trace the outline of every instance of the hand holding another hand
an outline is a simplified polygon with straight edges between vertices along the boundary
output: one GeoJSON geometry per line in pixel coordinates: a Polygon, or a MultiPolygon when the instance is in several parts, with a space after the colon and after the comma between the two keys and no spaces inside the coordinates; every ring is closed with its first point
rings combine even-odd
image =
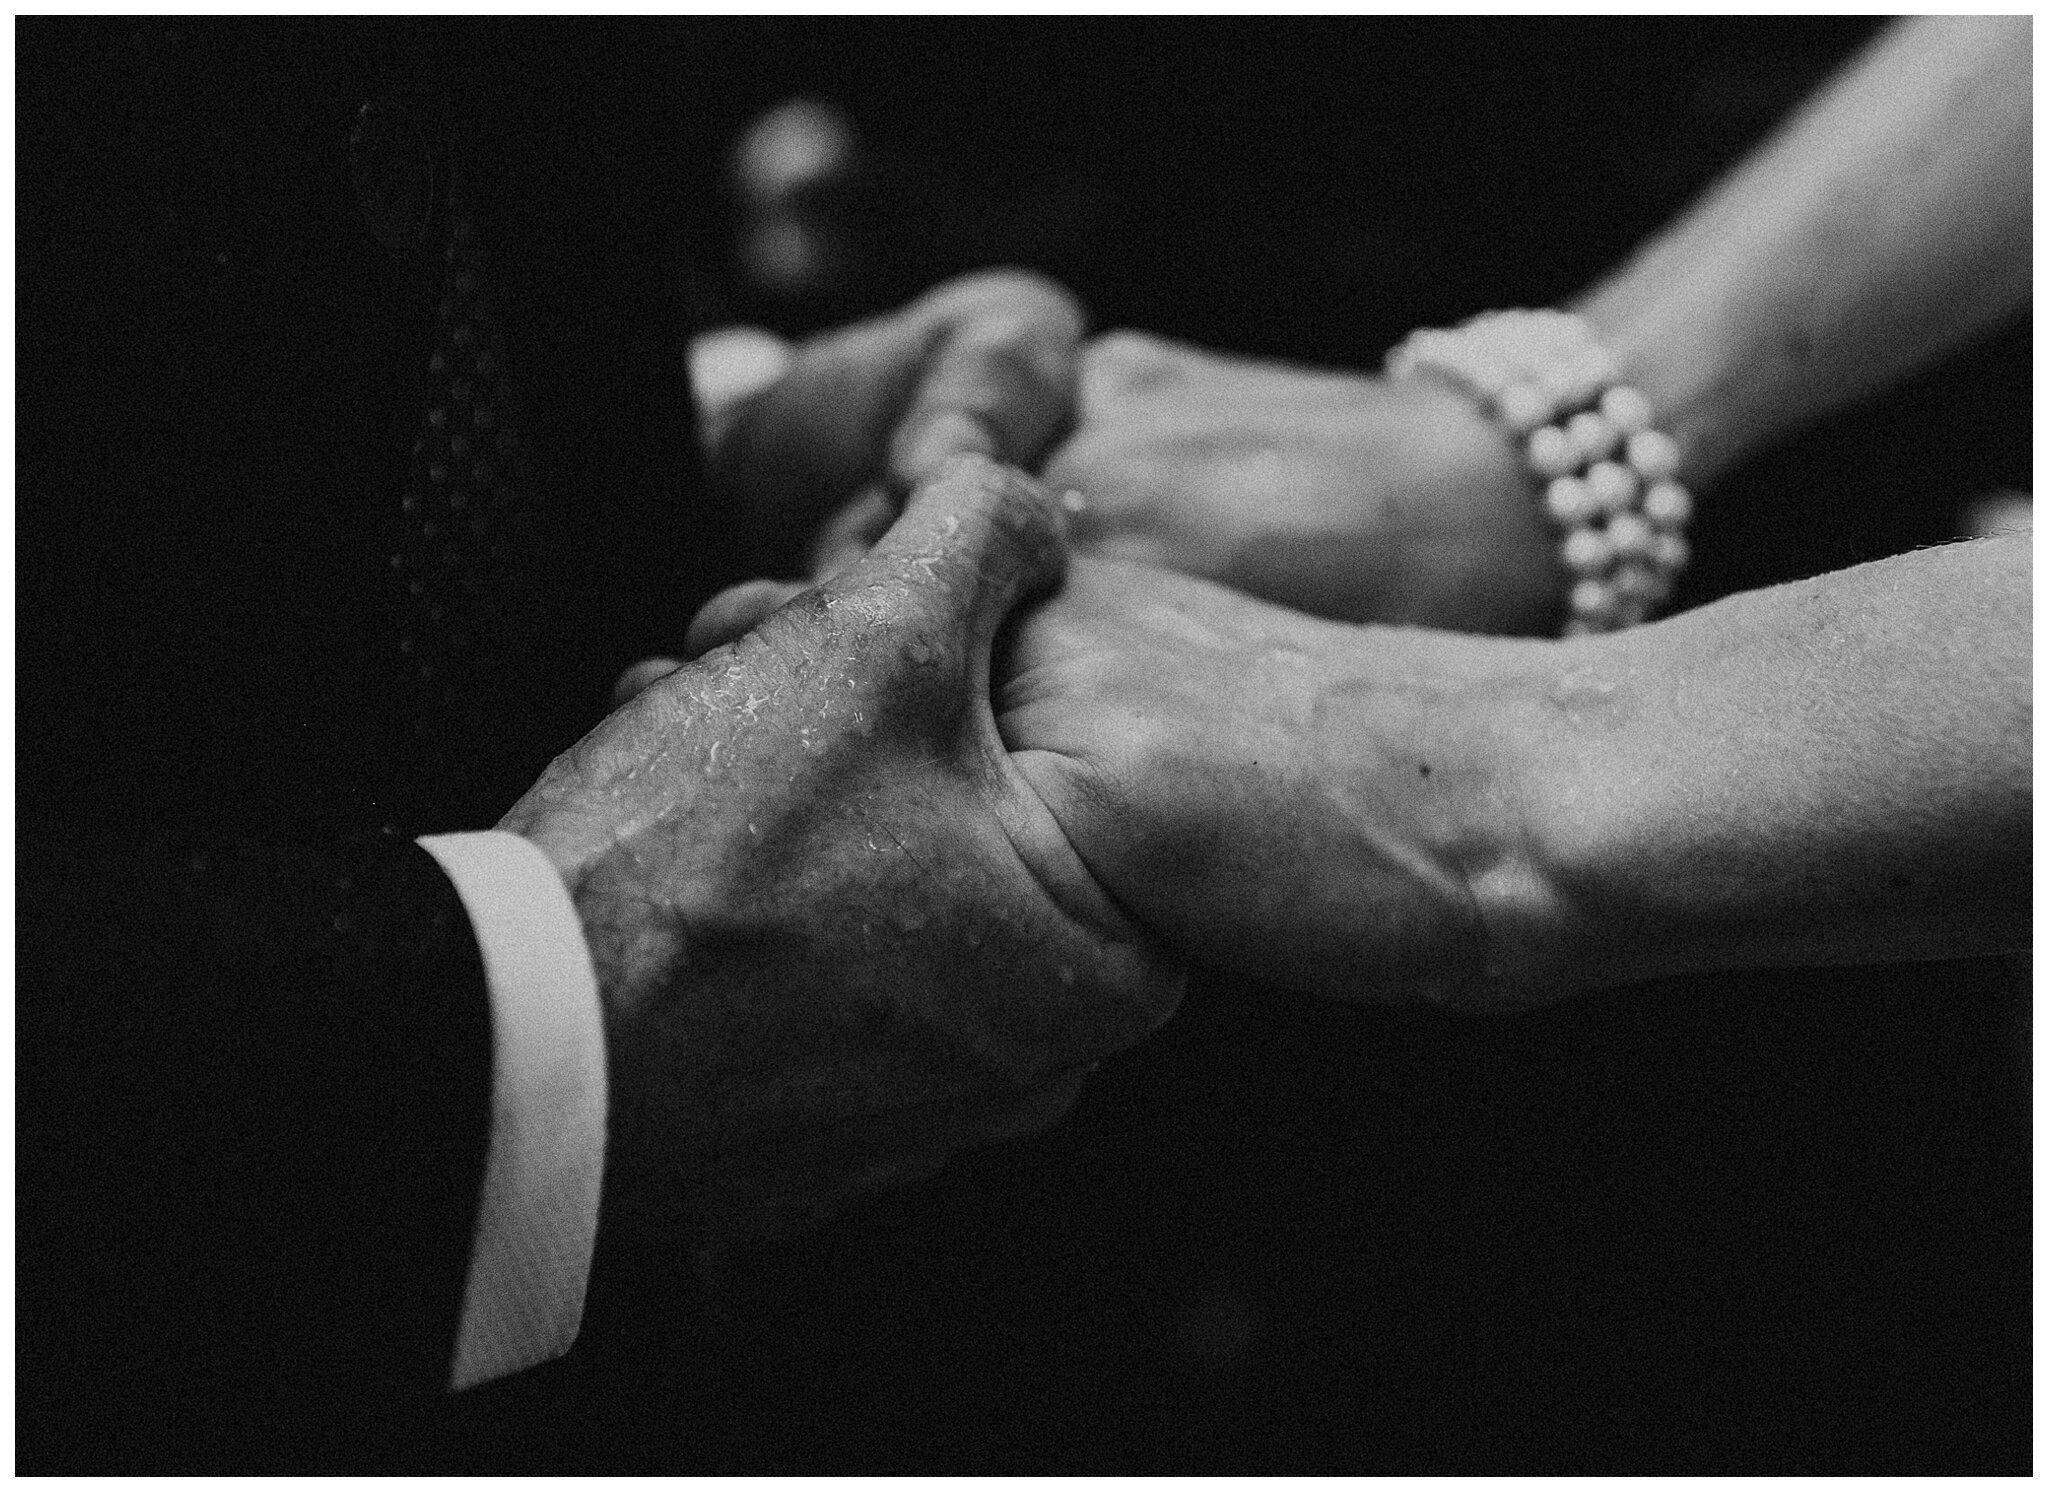
{"type": "Polygon", "coordinates": [[[711,478],[745,523],[757,562],[765,573],[816,573],[818,546],[804,548],[831,515],[821,547],[838,550],[840,536],[856,536],[850,551],[826,568],[835,571],[886,530],[910,490],[937,475],[956,455],[980,455],[1015,466],[1032,468],[1071,419],[1084,314],[1071,294],[1042,275],[998,268],[958,277],[886,315],[817,336],[798,348],[786,373],[734,409],[712,458],[711,478]]]}
{"type": "Polygon", "coordinates": [[[713,455],[713,477],[750,527],[755,558],[765,573],[831,575],[854,561],[892,521],[904,494],[952,455],[977,454],[1041,472],[1048,486],[1084,496],[1071,528],[1076,551],[1136,560],[1210,579],[1329,619],[1415,623],[1492,633],[1546,630],[1558,605],[1550,536],[1512,448],[1467,397],[1425,380],[1394,381],[1220,355],[1126,331],[1082,343],[1083,311],[1064,289],[1032,273],[994,269],[952,280],[897,311],[811,340],[777,382],[738,405],[713,455]]]}
{"type": "Polygon", "coordinates": [[[1324,622],[1194,579],[1138,565],[1076,557],[1060,592],[1023,614],[999,662],[998,723],[1015,762],[1092,872],[1129,912],[1185,957],[1266,983],[1352,999],[1500,1008],[1538,999],[1553,909],[1532,856],[1531,821],[1511,746],[1533,650],[1551,644],[1324,622]]]}
{"type": "Polygon", "coordinates": [[[1114,909],[1002,745],[990,706],[990,651],[999,626],[1018,599],[1055,583],[1064,563],[1058,512],[1041,489],[985,461],[967,459],[921,489],[880,544],[844,574],[641,691],[554,764],[500,825],[536,842],[560,870],[586,927],[604,1001],[614,1098],[612,1175],[641,1197],[673,1196],[693,1226],[714,1239],[821,1216],[860,1191],[934,1169],[955,1149],[1053,1123],[1072,1101],[1090,1065],[1148,1034],[1174,1010],[1182,976],[1114,909]]]}

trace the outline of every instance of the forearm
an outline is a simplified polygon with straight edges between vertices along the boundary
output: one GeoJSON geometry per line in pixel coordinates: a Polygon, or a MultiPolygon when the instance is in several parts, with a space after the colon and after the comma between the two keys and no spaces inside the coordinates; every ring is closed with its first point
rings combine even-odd
{"type": "Polygon", "coordinates": [[[2025,946],[2030,906],[2030,548],[2024,538],[1958,544],[1731,598],[1655,626],[1564,646],[1525,683],[1521,705],[1534,835],[1542,896],[1519,905],[1532,919],[1509,927],[1545,926],[1551,975],[1570,987],[1591,988],[1668,974],[1749,966],[1878,961],[1977,954],[2025,946]]]}
{"type": "Polygon", "coordinates": [[[2031,284],[2031,20],[2023,17],[1922,17],[1899,23],[1702,200],[1572,308],[1591,320],[1682,447],[1686,480],[1700,488],[1784,433],[1937,357],[2024,303],[2031,284]]]}

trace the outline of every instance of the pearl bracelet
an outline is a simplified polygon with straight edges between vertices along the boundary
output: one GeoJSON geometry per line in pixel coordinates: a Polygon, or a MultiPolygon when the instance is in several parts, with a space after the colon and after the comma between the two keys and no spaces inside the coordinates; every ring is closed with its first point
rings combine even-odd
{"type": "Polygon", "coordinates": [[[1525,464],[1544,488],[1540,505],[1560,536],[1556,555],[1568,581],[1566,636],[1613,630],[1641,622],[1668,596],[1690,553],[1683,531],[1694,506],[1688,490],[1675,480],[1679,449],[1668,433],[1653,428],[1650,402],[1637,388],[1619,381],[1619,367],[1583,319],[1554,309],[1485,312],[1455,329],[1419,329],[1387,354],[1386,369],[1392,377],[1437,376],[1475,397],[1521,442],[1525,464]]]}

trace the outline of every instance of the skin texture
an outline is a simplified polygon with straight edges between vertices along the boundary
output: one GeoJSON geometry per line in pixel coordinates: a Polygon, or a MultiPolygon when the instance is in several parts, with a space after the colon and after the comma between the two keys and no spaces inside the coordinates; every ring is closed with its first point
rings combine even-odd
{"type": "Polygon", "coordinates": [[[1490,716],[1493,680],[1528,644],[1477,644],[1455,635],[1331,624],[1153,567],[1078,559],[1059,595],[1022,618],[1005,656],[998,720],[1017,762],[1095,872],[1136,916],[1193,959],[1273,984],[1352,999],[1486,1004],[1501,971],[1468,881],[1512,846],[1523,811],[1512,799],[1490,716]]]}
{"type": "Polygon", "coordinates": [[[1778,587],[1744,593],[1654,625],[1558,647],[1555,665],[1532,678],[1517,755],[1541,765],[1533,800],[1549,903],[1542,921],[1552,980],[1567,989],[1600,987],[1658,975],[1741,967],[1882,962],[2018,951],[2029,946],[2031,911],[2031,537],[2025,534],[1941,546],[1778,587]]]}
{"type": "Polygon", "coordinates": [[[1477,639],[1414,629],[1334,626],[1181,576],[1078,559],[1064,588],[1022,618],[1006,655],[999,718],[1006,742],[1078,851],[1123,905],[1189,957],[1309,992],[1348,999],[1421,999],[1474,1010],[1511,1009],[1651,977],[1749,967],[1950,957],[2024,949],[2031,906],[2030,540],[2025,535],[1949,546],[1732,598],[1659,625],[1567,642],[1477,639]]]}
{"type": "Polygon", "coordinates": [[[1682,473],[1696,491],[1707,489],[1730,467],[1828,411],[1892,383],[2009,316],[2025,304],[2032,288],[2032,21],[2026,16],[1932,16],[1897,22],[1700,201],[1571,307],[1589,320],[1653,404],[1685,455],[1682,473]]]}
{"type": "MultiPolygon", "coordinates": [[[[1185,958],[1270,984],[1350,999],[1492,1008],[1537,1002],[1557,992],[1529,986],[1529,920],[1518,903],[1507,941],[1489,927],[1477,889],[1540,887],[1513,709],[1556,644],[1332,623],[1152,566],[1076,557],[1058,590],[1020,610],[1000,639],[993,678],[997,723],[1014,765],[1092,873],[1128,911],[1185,958]]],[[[692,623],[692,644],[713,648],[761,621],[793,588],[755,581],[714,598],[692,623]]]]}
{"type": "Polygon", "coordinates": [[[1731,598],[1657,625],[1569,641],[1478,638],[1432,630],[1330,623],[1156,568],[1077,557],[1060,589],[1018,614],[996,659],[997,720],[1014,763],[1089,869],[1125,909],[1185,957],[1259,981],[1336,998],[1506,1011],[1659,976],[1748,967],[1952,957],[2025,948],[2031,903],[2030,539],[2019,536],[1953,545],[1731,598]]]}
{"type": "MultiPolygon", "coordinates": [[[[1082,552],[1174,568],[1200,580],[1077,565],[1065,590],[1018,625],[1001,679],[1004,737],[1082,856],[1124,904],[1183,951],[1242,972],[1347,997],[1426,998],[1496,1008],[1655,975],[1770,963],[1951,956],[2023,946],[2029,864],[2027,553],[2024,543],[1970,545],[1743,596],[1661,624],[1570,644],[1468,642],[1392,627],[1336,629],[1305,616],[1505,631],[1547,627],[1557,615],[1548,539],[1507,442],[1460,396],[1433,388],[1263,365],[1117,333],[1081,351],[1075,427],[1044,455],[1047,481],[1083,494],[1073,527],[1082,552]]],[[[1788,430],[1926,362],[2024,303],[2030,281],[2031,33],[2025,18],[1935,17],[1899,23],[1717,188],[1577,304],[1681,446],[1680,474],[1696,491],[1788,430]]],[[[888,511],[847,484],[815,557],[822,575],[852,561],[888,511]]],[[[725,633],[798,588],[765,584],[707,607],[693,646],[725,633]]],[[[789,418],[781,435],[800,448],[850,406],[789,418]]]]}
{"type": "Polygon", "coordinates": [[[880,545],[853,568],[683,668],[657,678],[553,764],[499,826],[537,842],[563,876],[586,928],[605,1008],[615,1101],[608,1189],[673,1209],[694,1238],[710,1242],[812,1222],[859,1192],[933,1169],[958,1148],[1039,1128],[1063,1114],[1090,1066],[1148,1034],[1173,1011],[1183,977],[1103,894],[1002,746],[989,704],[990,650],[1000,622],[1020,598],[1057,582],[1064,559],[1057,508],[1036,484],[977,458],[961,458],[920,491],[880,545]]]}

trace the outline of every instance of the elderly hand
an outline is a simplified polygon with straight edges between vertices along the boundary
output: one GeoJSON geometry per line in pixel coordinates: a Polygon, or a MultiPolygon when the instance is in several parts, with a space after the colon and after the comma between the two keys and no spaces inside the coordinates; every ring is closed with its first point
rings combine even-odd
{"type": "Polygon", "coordinates": [[[1041,489],[987,461],[968,458],[919,490],[885,538],[853,568],[687,666],[653,681],[550,767],[500,825],[534,840],[560,870],[586,927],[605,1007],[614,1099],[612,1175],[641,1197],[671,1196],[702,1238],[719,1239],[819,1217],[862,1190],[932,1170],[957,1148],[1041,1127],[1064,1113],[1091,1065],[1145,1036],[1173,1012],[1182,977],[1112,906],[1001,744],[989,702],[991,640],[1018,599],[1057,582],[1064,560],[1058,514],[1041,489]]]}
{"type": "Polygon", "coordinates": [[[1043,276],[1016,270],[989,270],[956,278],[891,314],[820,336],[802,347],[783,377],[733,410],[711,459],[714,484],[742,515],[762,573],[817,573],[816,557],[802,548],[829,514],[840,512],[832,533],[858,533],[856,553],[887,527],[908,491],[934,476],[954,455],[974,454],[1031,468],[1071,420],[1083,313],[1069,292],[1043,276]]]}
{"type": "Polygon", "coordinates": [[[1076,551],[1137,560],[1224,582],[1247,593],[1337,620],[1414,623],[1488,632],[1546,630],[1559,600],[1549,536],[1509,442],[1466,397],[1428,381],[1392,381],[1223,356],[1122,331],[1097,339],[1083,352],[1077,428],[1045,460],[1042,477],[1055,490],[1075,488],[1087,499],[1072,528],[1076,551]]]}

